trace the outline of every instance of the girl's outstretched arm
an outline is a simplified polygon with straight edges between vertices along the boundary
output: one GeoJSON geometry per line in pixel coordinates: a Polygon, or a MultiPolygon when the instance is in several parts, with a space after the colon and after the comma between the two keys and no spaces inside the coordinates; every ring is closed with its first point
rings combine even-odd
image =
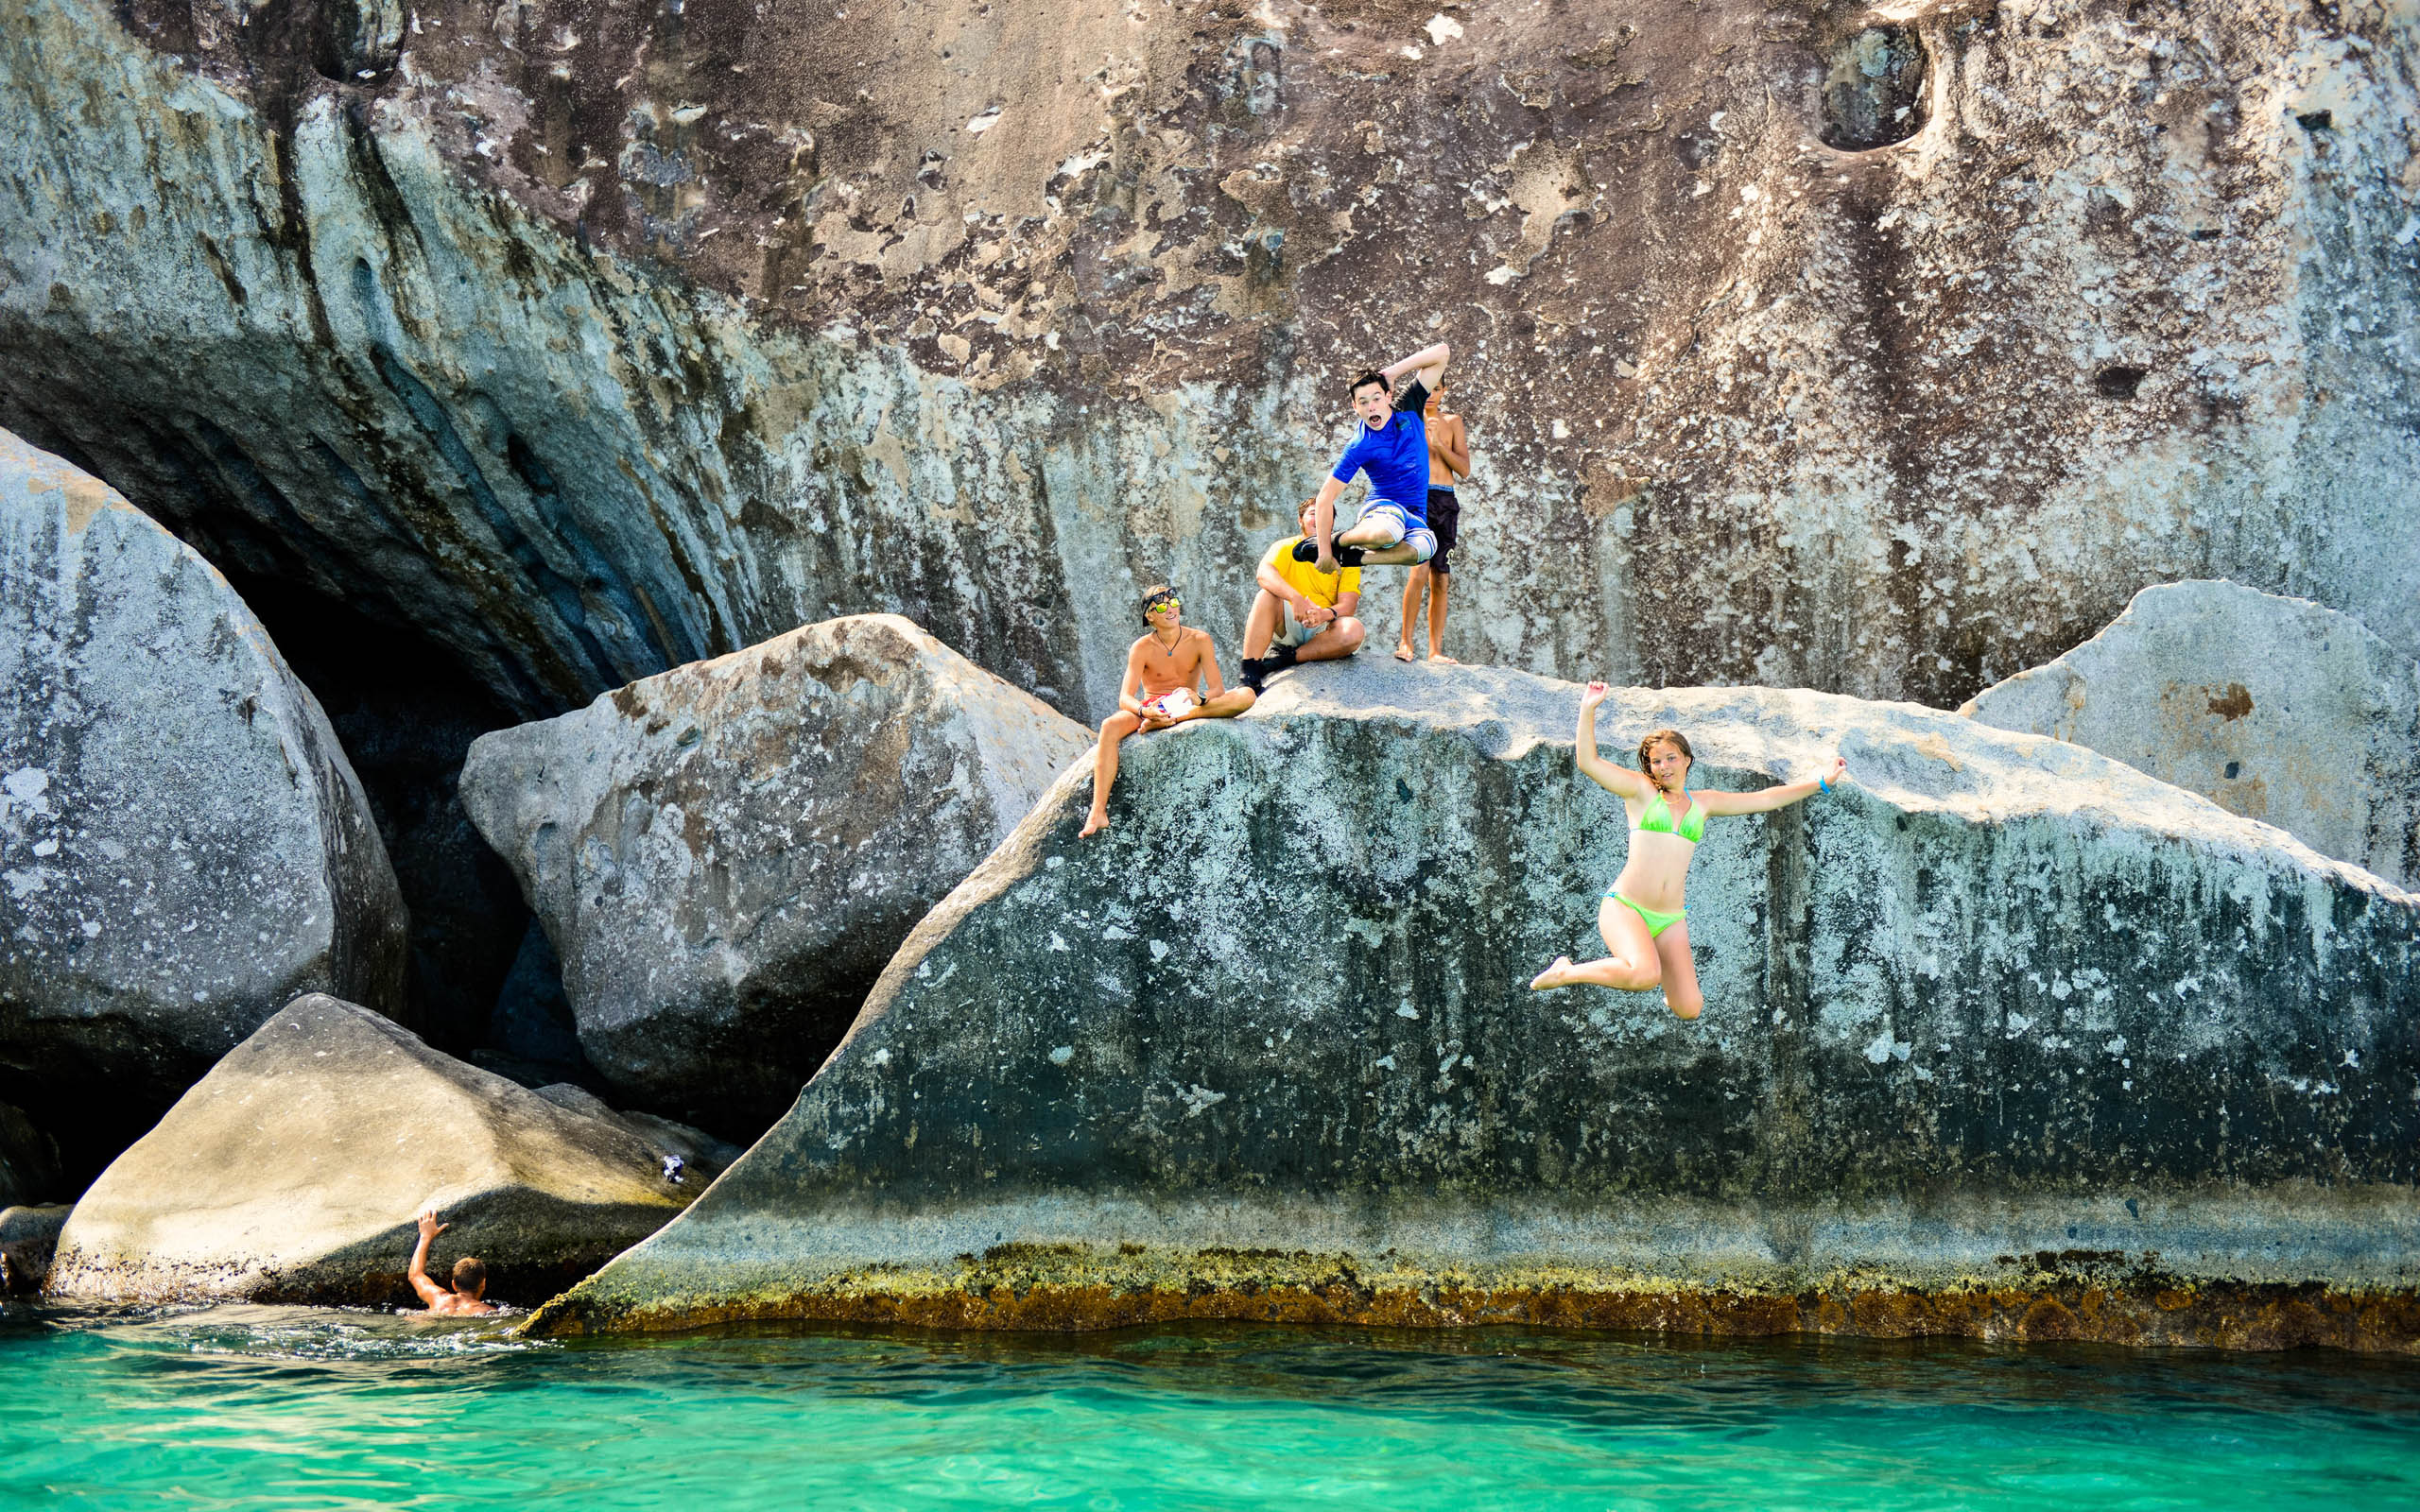
{"type": "Polygon", "coordinates": [[[1651,793],[1651,784],[1641,775],[1605,761],[1599,753],[1595,730],[1596,710],[1609,692],[1606,683],[1593,680],[1583,691],[1575,743],[1576,764],[1581,773],[1606,789],[1627,798],[1646,798],[1651,793]]]}
{"type": "Polygon", "coordinates": [[[1846,783],[1845,759],[1836,756],[1829,773],[1824,778],[1779,785],[1753,792],[1727,792],[1699,789],[1693,794],[1710,815],[1734,815],[1773,811],[1846,783]]]}

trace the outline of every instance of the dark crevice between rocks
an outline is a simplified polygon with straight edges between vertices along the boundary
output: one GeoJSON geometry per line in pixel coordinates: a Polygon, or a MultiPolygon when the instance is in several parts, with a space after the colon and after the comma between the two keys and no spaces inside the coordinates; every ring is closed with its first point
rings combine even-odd
{"type": "Polygon", "coordinates": [[[567,1079],[589,1085],[595,1076],[579,1051],[555,957],[533,923],[510,871],[479,837],[459,802],[457,786],[465,751],[477,735],[519,721],[489,690],[441,648],[415,630],[385,622],[283,576],[261,576],[236,569],[228,576],[326,713],[363,785],[410,915],[406,1018],[433,1046],[531,1085],[567,1079]]]}
{"type": "Polygon", "coordinates": [[[1866,27],[1831,48],[1823,92],[1824,125],[1819,137],[1824,145],[1841,150],[1862,151],[1885,146],[1913,137],[1927,122],[1924,95],[1927,68],[1927,53],[1915,32],[1896,25],[1866,27]]]}

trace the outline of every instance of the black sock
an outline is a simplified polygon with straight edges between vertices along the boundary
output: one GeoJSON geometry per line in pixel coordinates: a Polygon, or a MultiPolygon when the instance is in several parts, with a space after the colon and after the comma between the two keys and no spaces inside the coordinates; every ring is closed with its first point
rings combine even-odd
{"type": "Polygon", "coordinates": [[[1271,648],[1268,657],[1263,660],[1264,675],[1293,666],[1297,662],[1297,648],[1289,645],[1279,645],[1271,648]]]}
{"type": "MultiPolygon", "coordinates": [[[[1334,556],[1340,567],[1360,567],[1363,563],[1364,548],[1339,544],[1333,546],[1334,556]]],[[[1292,558],[1299,561],[1315,563],[1319,558],[1316,541],[1306,537],[1293,548],[1292,558]]]]}
{"type": "Polygon", "coordinates": [[[1262,690],[1268,668],[1261,659],[1245,658],[1239,662],[1240,684],[1257,696],[1262,690]]]}

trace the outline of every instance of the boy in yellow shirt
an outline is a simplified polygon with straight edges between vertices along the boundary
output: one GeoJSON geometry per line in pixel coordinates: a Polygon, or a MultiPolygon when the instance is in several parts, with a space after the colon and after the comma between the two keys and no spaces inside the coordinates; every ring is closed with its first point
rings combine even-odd
{"type": "Polygon", "coordinates": [[[1360,568],[1353,567],[1322,574],[1314,562],[1296,560],[1293,550],[1313,529],[1316,500],[1305,499],[1297,511],[1301,533],[1272,544],[1255,571],[1259,591],[1249,618],[1243,641],[1242,685],[1258,693],[1266,677],[1300,662],[1337,660],[1352,655],[1362,644],[1365,628],[1355,615],[1360,595],[1360,568]]]}

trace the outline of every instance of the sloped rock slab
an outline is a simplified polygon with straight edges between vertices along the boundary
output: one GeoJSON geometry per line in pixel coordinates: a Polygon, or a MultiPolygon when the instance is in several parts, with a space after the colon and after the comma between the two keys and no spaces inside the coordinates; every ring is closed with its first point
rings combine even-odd
{"type": "Polygon", "coordinates": [[[435,1204],[452,1228],[438,1241],[433,1275],[465,1253],[488,1262],[491,1297],[532,1303],[672,1218],[716,1173],[708,1163],[677,1185],[664,1177],[664,1149],[614,1115],[579,1111],[431,1049],[407,1031],[358,1006],[315,993],[285,1007],[195,1086],[152,1132],[127,1151],[82,1197],[60,1240],[48,1295],[108,1302],[199,1299],[417,1305],[405,1278],[419,1210],[435,1204]]]}
{"type": "Polygon", "coordinates": [[[1056,777],[1090,747],[1091,732],[969,662],[901,617],[871,614],[813,624],[741,652],[635,682],[567,715],[482,736],[470,750],[460,789],[475,823],[511,867],[562,957],[563,983],[589,1061],[628,1099],[722,1132],[752,1136],[789,1104],[855,1015],[866,991],[909,928],[1007,835],[1056,777]]]}
{"type": "Polygon", "coordinates": [[[2420,666],[2350,617],[2323,606],[2221,581],[2187,581],[2145,590],[2100,634],[2055,660],[1994,685],[1959,711],[1988,725],[2074,742],[2210,799],[2229,811],[2279,825],[2320,852],[2364,867],[2406,887],[2420,878],[2420,666]]]}
{"type": "Polygon", "coordinates": [[[1708,1004],[1699,1022],[1677,1022],[1654,994],[1527,991],[1527,978],[1556,953],[1592,951],[1598,902],[1628,843],[1620,805],[1574,773],[1568,742],[1579,689],[1512,672],[1380,664],[1311,669],[1279,679],[1252,715],[1135,741],[1117,827],[1098,843],[1076,840],[1084,790],[1074,773],[902,946],[846,1040],[790,1112],[682,1219],[544,1310],[530,1327],[553,1334],[784,1315],[1068,1329],[1204,1315],[1434,1324],[1517,1321],[1753,1332],[1936,1332],[2254,1345],[2319,1340],[2402,1348],[2420,1335],[2413,960],[2420,900],[2102,756],[1917,707],[1760,689],[1617,691],[1599,722],[1609,755],[1668,723],[1695,740],[1703,785],[1744,789],[1811,773],[1837,747],[1862,786],[1762,817],[1716,819],[1696,861],[1687,915],[1708,1004]]]}
{"type": "Polygon", "coordinates": [[[396,882],[359,783],[320,708],[227,581],[200,557],[94,477],[0,431],[0,1096],[24,1106],[90,1174],[140,1133],[193,1081],[299,992],[332,990],[383,1011],[402,1012],[406,916],[396,882]]]}

